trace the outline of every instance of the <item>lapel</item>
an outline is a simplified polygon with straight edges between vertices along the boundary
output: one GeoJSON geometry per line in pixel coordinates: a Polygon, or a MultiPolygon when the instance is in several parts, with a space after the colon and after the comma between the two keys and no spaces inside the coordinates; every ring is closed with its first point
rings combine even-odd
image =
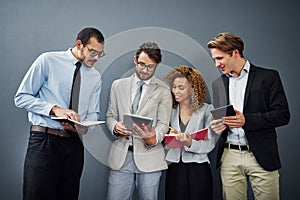
{"type": "MultiPolygon", "coordinates": [[[[193,113],[186,127],[186,130],[184,132],[192,133],[193,131],[198,129],[198,125],[199,117],[196,113],[193,113]]],[[[173,118],[171,126],[176,130],[179,130],[181,131],[183,130],[180,130],[180,129],[179,122],[179,104],[176,108],[176,109],[174,113],[174,117],[173,115],[172,120],[173,118]]]]}
{"type": "Polygon", "coordinates": [[[251,92],[251,90],[253,83],[255,75],[255,66],[251,64],[250,65],[250,69],[248,77],[248,79],[245,92],[244,103],[244,107],[243,105],[244,109],[245,109],[247,102],[249,96],[251,92]]]}
{"type": "Polygon", "coordinates": [[[175,129],[176,130],[180,130],[179,121],[179,104],[176,108],[174,113],[172,113],[171,127],[175,129]]]}
{"type": "Polygon", "coordinates": [[[189,133],[193,133],[195,131],[193,130],[198,130],[198,127],[197,127],[199,123],[199,116],[195,113],[193,111],[193,113],[190,119],[186,128],[185,132],[189,133]]]}
{"type": "MultiPolygon", "coordinates": [[[[222,105],[226,105],[229,104],[230,100],[229,102],[229,78],[225,75],[220,76],[222,77],[222,80],[224,85],[226,97],[226,101],[225,104],[222,105]]],[[[221,89],[220,91],[222,91],[221,89]]]]}
{"type": "Polygon", "coordinates": [[[134,79],[134,75],[133,75],[127,79],[126,82],[123,87],[119,87],[121,88],[121,91],[119,91],[122,95],[121,94],[122,99],[128,99],[130,110],[131,113],[131,107],[133,99],[131,99],[131,96],[133,88],[131,87],[133,84],[134,79]]]}
{"type": "MultiPolygon", "coordinates": [[[[221,77],[223,82],[225,91],[226,99],[223,100],[227,101],[223,103],[225,104],[222,103],[221,105],[224,105],[222,106],[229,104],[230,100],[229,102],[229,79],[224,73],[221,77]]],[[[224,130],[220,136],[223,140],[221,140],[225,143],[227,141],[228,131],[229,130],[228,127],[225,131],[224,130]]],[[[221,141],[220,139],[219,141],[221,141]]]]}

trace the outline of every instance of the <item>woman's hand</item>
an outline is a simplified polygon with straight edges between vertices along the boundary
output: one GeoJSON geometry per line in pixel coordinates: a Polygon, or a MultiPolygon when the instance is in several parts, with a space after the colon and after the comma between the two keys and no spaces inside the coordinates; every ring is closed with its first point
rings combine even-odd
{"type": "Polygon", "coordinates": [[[223,122],[223,119],[218,119],[216,120],[212,120],[210,123],[211,128],[215,133],[220,135],[227,127],[223,122]]]}
{"type": "Polygon", "coordinates": [[[180,133],[182,132],[178,133],[177,133],[175,137],[176,139],[177,140],[182,143],[189,148],[190,148],[190,147],[192,144],[192,136],[191,138],[190,134],[186,133],[180,133]]]}

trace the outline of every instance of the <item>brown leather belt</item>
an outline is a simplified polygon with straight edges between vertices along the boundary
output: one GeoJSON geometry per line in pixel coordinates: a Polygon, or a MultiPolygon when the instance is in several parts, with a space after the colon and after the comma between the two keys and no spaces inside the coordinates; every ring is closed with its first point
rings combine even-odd
{"type": "Polygon", "coordinates": [[[62,137],[68,137],[66,138],[77,136],[79,135],[75,132],[68,131],[59,129],[55,129],[41,126],[36,125],[32,125],[30,131],[33,132],[41,132],[50,134],[62,137]]]}

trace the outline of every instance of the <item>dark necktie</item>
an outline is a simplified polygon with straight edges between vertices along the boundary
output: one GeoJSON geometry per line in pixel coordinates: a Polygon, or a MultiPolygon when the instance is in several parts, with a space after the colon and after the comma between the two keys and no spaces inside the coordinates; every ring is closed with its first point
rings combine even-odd
{"type": "Polygon", "coordinates": [[[71,94],[71,96],[69,108],[77,112],[78,112],[79,95],[80,91],[80,85],[81,79],[80,70],[79,70],[82,64],[81,62],[78,62],[74,65],[76,65],[76,68],[74,72],[73,79],[71,94]]]}
{"type": "Polygon", "coordinates": [[[142,88],[144,84],[144,82],[143,81],[139,81],[138,83],[138,87],[133,101],[132,108],[132,113],[135,114],[138,108],[139,103],[141,96],[142,92],[142,88]]]}

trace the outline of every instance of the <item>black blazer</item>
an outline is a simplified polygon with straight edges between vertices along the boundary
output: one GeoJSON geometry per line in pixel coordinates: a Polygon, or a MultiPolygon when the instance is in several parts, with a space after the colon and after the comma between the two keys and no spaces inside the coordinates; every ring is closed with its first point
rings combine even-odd
{"type": "MultiPolygon", "coordinates": [[[[249,143],[250,148],[259,164],[266,170],[271,171],[279,169],[281,166],[278,150],[277,141],[277,136],[275,128],[281,126],[288,124],[290,118],[290,114],[288,104],[281,80],[278,72],[274,70],[258,67],[250,64],[250,70],[246,87],[243,112],[246,120],[245,124],[242,128],[244,129],[246,137],[249,143]]],[[[212,85],[213,91],[213,103],[215,108],[229,104],[229,95],[228,91],[229,87],[229,79],[226,75],[222,75],[221,77],[214,81],[212,85]]],[[[228,134],[228,129],[222,133],[217,145],[217,167],[221,166],[220,160],[224,151],[224,147],[228,134]]]]}

